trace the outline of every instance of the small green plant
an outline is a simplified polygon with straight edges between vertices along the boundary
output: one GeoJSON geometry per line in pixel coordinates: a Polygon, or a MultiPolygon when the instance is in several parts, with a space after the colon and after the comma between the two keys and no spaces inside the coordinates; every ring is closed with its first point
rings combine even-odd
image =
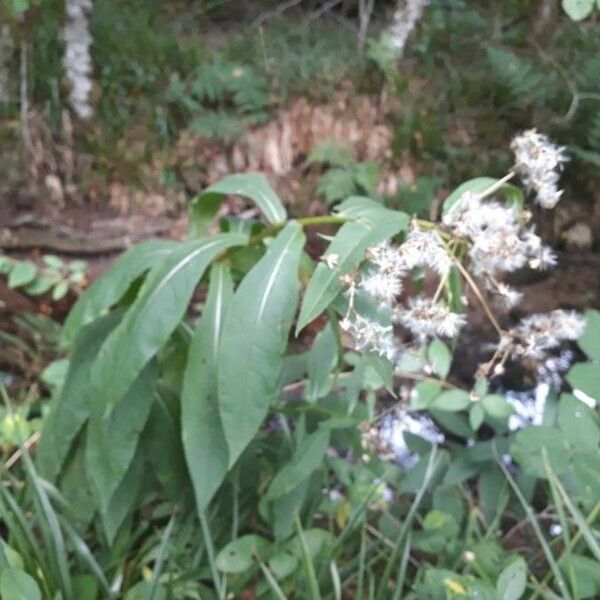
{"type": "Polygon", "coordinates": [[[176,73],[171,77],[169,92],[170,99],[190,117],[190,129],[206,137],[229,141],[241,135],[249,125],[263,122],[266,118],[269,105],[267,82],[254,68],[231,62],[217,55],[211,63],[199,66],[184,83],[176,73]]]}
{"type": "Polygon", "coordinates": [[[376,195],[376,190],[380,177],[379,166],[374,162],[357,162],[348,148],[331,141],[326,141],[314,147],[307,158],[307,164],[311,165],[318,164],[324,165],[326,169],[320,180],[317,192],[324,197],[329,206],[341,201],[353,195],[366,195],[372,197],[376,195]]]}
{"type": "Polygon", "coordinates": [[[87,265],[86,261],[78,260],[67,262],[54,255],[43,255],[44,267],[39,267],[30,260],[16,260],[4,255],[0,257],[0,274],[6,276],[9,288],[19,288],[31,296],[37,296],[49,293],[54,301],[62,299],[70,290],[79,295],[87,282],[86,273],[87,265]]]}
{"type": "Polygon", "coordinates": [[[364,197],[349,197],[330,215],[292,219],[262,175],[232,175],[205,190],[192,202],[188,241],[148,241],[128,251],[80,297],[64,326],[63,342],[71,351],[65,382],[56,386],[52,409],[43,427],[35,468],[23,453],[25,473],[33,493],[22,499],[40,520],[44,546],[37,552],[21,522],[19,501],[4,494],[3,517],[9,524],[9,546],[26,559],[25,570],[46,597],[74,598],[82,563],[95,580],[90,597],[174,597],[221,598],[249,591],[279,598],[340,598],[344,591],[378,599],[472,597],[515,599],[551,592],[562,597],[594,597],[597,583],[589,562],[597,558],[596,521],[600,511],[597,450],[600,424],[592,405],[600,390],[596,374],[598,313],[582,316],[566,311],[527,316],[517,324],[504,323],[491,311],[492,301],[512,306],[519,298],[500,276],[523,266],[542,268],[552,264],[553,254],[525,224],[524,193],[509,182],[519,175],[535,201],[549,208],[559,200],[558,174],[565,152],[533,130],[514,139],[515,166],[503,179],[479,178],[466,182],[445,199],[441,223],[416,219],[364,197]],[[528,416],[515,400],[493,388],[493,378],[520,357],[542,362],[564,340],[580,339],[579,345],[592,362],[574,365],[567,377],[574,390],[557,398],[548,394],[544,408],[528,416]],[[498,337],[495,347],[468,384],[452,379],[453,347],[465,322],[463,285],[480,303],[498,337]],[[222,200],[233,193],[255,202],[265,219],[241,222],[221,221],[219,233],[208,235],[222,200]],[[304,251],[307,227],[340,226],[320,261],[314,263],[304,251]],[[509,544],[512,534],[530,526],[544,563],[519,557],[509,544]],[[193,327],[186,318],[189,304],[198,286],[206,289],[201,317],[193,327]],[[543,530],[535,511],[551,508],[561,544],[543,530]],[[305,350],[292,349],[293,334],[315,339],[305,350]],[[418,291],[405,300],[401,287],[409,284],[418,291]],[[437,282],[430,291],[422,285],[428,277],[437,282]]]}

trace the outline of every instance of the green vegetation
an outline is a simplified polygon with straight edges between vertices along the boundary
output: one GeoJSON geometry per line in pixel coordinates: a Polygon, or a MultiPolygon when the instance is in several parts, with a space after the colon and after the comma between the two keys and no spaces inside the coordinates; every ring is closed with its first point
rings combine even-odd
{"type": "Polygon", "coordinates": [[[561,195],[559,176],[567,186],[559,207],[568,222],[578,193],[589,206],[600,161],[600,12],[591,0],[555,2],[430,0],[406,43],[389,45],[396,1],[284,2],[77,0],[66,17],[63,0],[0,0],[0,67],[13,75],[0,102],[2,152],[30,166],[29,184],[61,189],[54,215],[70,207],[72,186],[102,202],[106,183],[169,188],[191,197],[185,240],[149,239],[131,247],[88,286],[88,263],[52,255],[0,256],[0,293],[15,294],[39,315],[0,312],[0,598],[10,600],[227,600],[236,598],[352,600],[579,600],[600,598],[600,311],[590,308],[580,315],[565,302],[550,312],[531,314],[514,285],[523,277],[540,277],[558,262],[542,231],[561,195]],[[269,124],[299,98],[311,105],[360,95],[373,110],[391,142],[374,160],[345,139],[319,138],[292,159],[287,194],[300,190],[312,200],[283,202],[264,174],[234,173],[203,186],[212,155],[229,156],[247,132],[269,124]],[[90,62],[68,70],[64,28],[79,18],[79,53],[89,42],[90,62]],[[191,159],[202,176],[189,183],[182,172],[191,159]],[[186,155],[179,147],[187,135],[201,141],[186,155]],[[399,172],[395,193],[382,183],[399,172]]]}

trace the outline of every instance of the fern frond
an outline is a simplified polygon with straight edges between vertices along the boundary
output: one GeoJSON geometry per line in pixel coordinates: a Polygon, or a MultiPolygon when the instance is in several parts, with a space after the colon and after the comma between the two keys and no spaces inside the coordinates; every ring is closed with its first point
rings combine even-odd
{"type": "Polygon", "coordinates": [[[527,102],[539,98],[543,91],[544,74],[534,67],[533,63],[525,59],[518,56],[513,52],[499,47],[487,46],[486,48],[487,56],[494,73],[502,85],[506,87],[510,92],[514,99],[520,102],[527,102]]]}

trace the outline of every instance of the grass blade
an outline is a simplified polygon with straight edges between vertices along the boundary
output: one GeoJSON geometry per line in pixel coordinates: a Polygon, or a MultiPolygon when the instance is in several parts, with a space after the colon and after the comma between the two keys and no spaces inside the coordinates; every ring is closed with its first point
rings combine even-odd
{"type": "Polygon", "coordinates": [[[420,504],[439,463],[436,461],[437,453],[437,446],[434,445],[430,454],[423,481],[408,512],[398,536],[396,544],[394,549],[389,557],[379,584],[376,596],[376,600],[384,600],[388,597],[389,591],[387,588],[387,583],[391,576],[394,565],[397,561],[402,547],[402,542],[408,531],[416,514],[420,504]]]}
{"type": "Polygon", "coordinates": [[[259,559],[259,564],[262,571],[272,591],[276,597],[280,600],[287,600],[285,595],[278,583],[273,576],[269,568],[259,559]]]}
{"type": "Polygon", "coordinates": [[[412,533],[409,531],[407,535],[407,538],[400,564],[400,567],[394,593],[392,600],[402,600],[401,594],[404,587],[404,583],[411,550],[412,542],[412,533]]]}
{"type": "Polygon", "coordinates": [[[568,588],[556,561],[531,508],[522,493],[517,484],[504,464],[500,461],[497,462],[499,466],[508,482],[518,499],[533,528],[554,576],[556,580],[561,592],[566,600],[571,600],[571,596],[568,590],[568,588]]]}
{"type": "Polygon", "coordinates": [[[297,512],[295,515],[295,523],[298,537],[300,541],[304,571],[308,584],[309,598],[312,600],[321,600],[321,596],[319,591],[319,587],[313,563],[309,553],[303,531],[298,514],[297,512]]]}

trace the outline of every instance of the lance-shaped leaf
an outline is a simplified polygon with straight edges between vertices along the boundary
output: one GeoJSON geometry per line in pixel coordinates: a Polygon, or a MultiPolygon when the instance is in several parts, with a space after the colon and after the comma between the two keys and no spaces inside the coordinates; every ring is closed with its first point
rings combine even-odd
{"type": "Polygon", "coordinates": [[[186,243],[170,254],[165,260],[149,273],[136,300],[129,309],[119,326],[112,332],[102,347],[92,371],[92,382],[95,395],[94,401],[100,403],[107,412],[122,398],[143,368],[156,354],[165,343],[183,317],[194,291],[206,268],[215,257],[232,246],[244,244],[248,238],[240,234],[220,234],[211,239],[186,243]]]}
{"type": "Polygon", "coordinates": [[[97,279],[81,296],[70,312],[62,330],[62,339],[66,346],[71,344],[80,328],[95,319],[121,299],[134,281],[150,269],[154,267],[181,244],[164,240],[149,240],[132,248],[120,256],[106,273],[97,279]]]}
{"type": "Polygon", "coordinates": [[[272,500],[290,492],[311,475],[322,463],[324,455],[329,445],[330,435],[330,430],[326,429],[318,429],[317,431],[307,436],[299,445],[290,462],[281,469],[271,483],[266,494],[267,499],[272,500]]]}
{"type": "MultiPolygon", "coordinates": [[[[445,200],[443,204],[443,212],[447,213],[465,193],[469,192],[477,195],[484,193],[493,186],[497,184],[499,180],[488,177],[478,177],[467,181],[458,186],[445,200]]],[[[504,195],[507,201],[512,202],[517,208],[522,208],[524,203],[524,196],[522,190],[512,184],[504,183],[497,192],[504,195]]]]}
{"type": "Polygon", "coordinates": [[[220,417],[217,395],[217,358],[223,320],[233,294],[233,286],[230,273],[226,267],[216,264],[211,271],[209,292],[202,316],[193,337],[184,378],[181,403],[181,430],[186,460],[193,485],[198,512],[203,512],[222,481],[228,469],[228,450],[220,417]]]}
{"type": "Polygon", "coordinates": [[[109,334],[118,325],[122,313],[113,313],[94,322],[82,329],[76,338],[65,384],[44,426],[36,455],[41,476],[53,482],[59,474],[75,438],[88,418],[90,409],[89,381],[93,364],[101,346],[109,334]]]}
{"type": "Polygon", "coordinates": [[[218,388],[219,408],[229,451],[229,465],[233,464],[258,430],[268,410],[269,405],[276,399],[283,355],[297,302],[298,292],[298,268],[305,237],[298,223],[291,221],[273,241],[264,257],[257,263],[244,279],[235,293],[225,317],[218,359],[218,388]]]}
{"type": "Polygon", "coordinates": [[[103,405],[93,402],[91,408],[87,434],[85,458],[86,470],[95,496],[98,500],[101,511],[106,512],[112,497],[129,468],[135,454],[140,435],[149,417],[155,391],[156,377],[156,367],[154,363],[149,363],[140,374],[126,394],[119,400],[114,408],[109,414],[105,415],[103,405]]]}
{"type": "Polygon", "coordinates": [[[198,237],[206,234],[223,199],[229,195],[238,195],[249,199],[255,203],[264,215],[268,222],[272,224],[281,224],[287,220],[287,213],[281,202],[263,175],[258,173],[247,173],[230,175],[211,186],[192,200],[190,219],[190,236],[198,237]]]}
{"type": "Polygon", "coordinates": [[[335,257],[336,262],[333,268],[324,263],[319,264],[309,282],[304,296],[296,329],[297,333],[326,309],[343,288],[342,277],[354,270],[363,258],[366,250],[392,237],[408,226],[409,219],[406,214],[379,207],[364,206],[364,215],[358,215],[360,220],[345,223],[340,229],[329,246],[326,255],[335,257]]]}

